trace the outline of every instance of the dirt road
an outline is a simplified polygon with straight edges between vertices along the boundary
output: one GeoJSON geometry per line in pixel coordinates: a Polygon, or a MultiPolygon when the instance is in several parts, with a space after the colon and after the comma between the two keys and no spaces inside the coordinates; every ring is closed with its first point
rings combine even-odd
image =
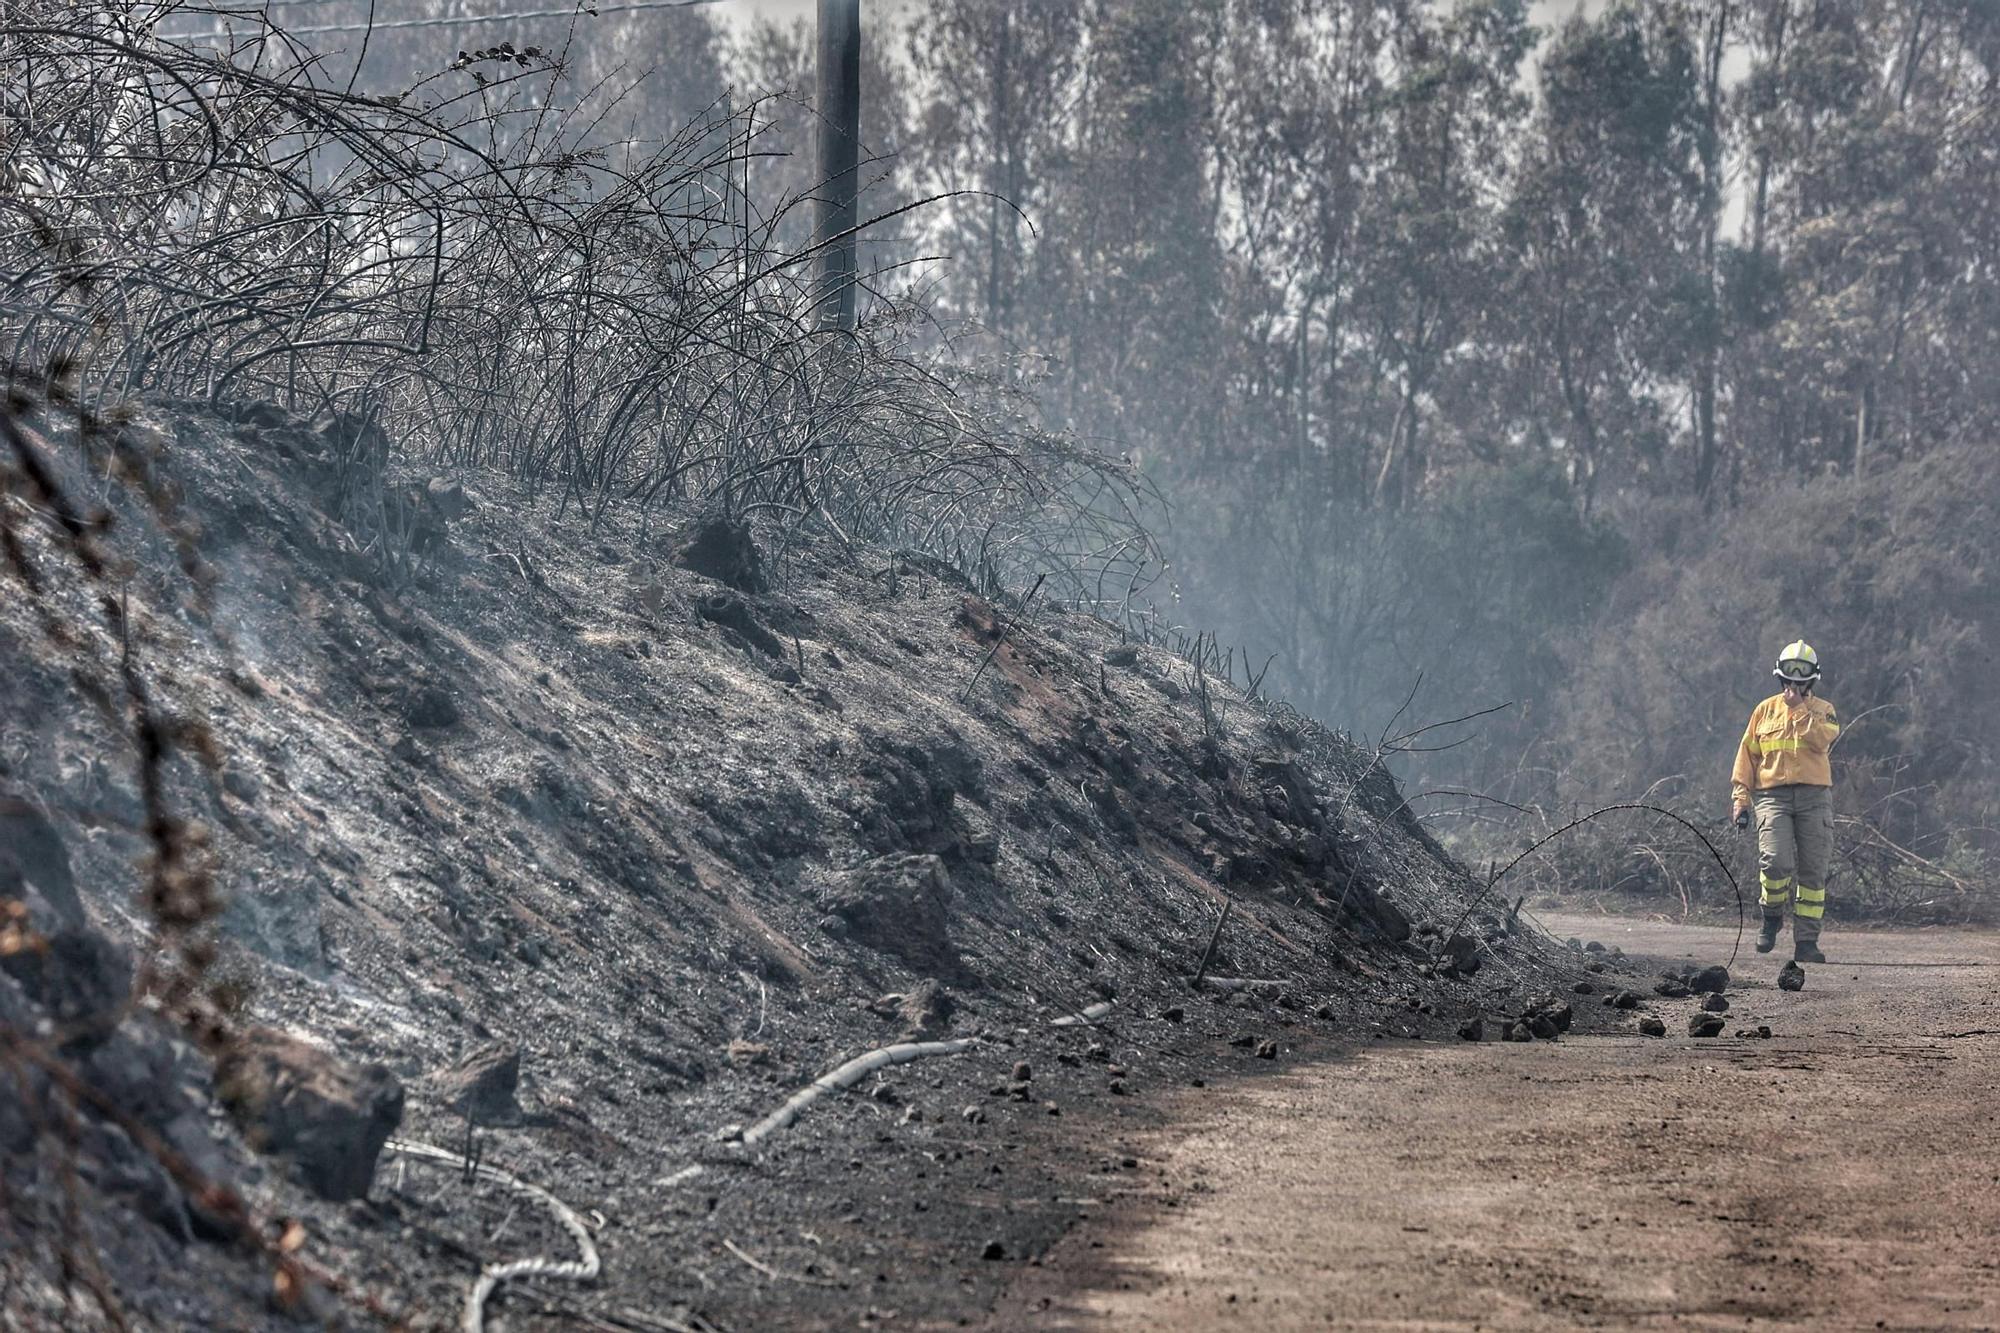
{"type": "MultiPolygon", "coordinates": [[[[1777,964],[1743,949],[1724,1038],[1696,1041],[1685,1034],[1693,1000],[1653,1001],[1670,1035],[1581,1037],[1531,1045],[1399,1043],[1219,1091],[1192,1092],[1141,1148],[1149,1183],[1073,1233],[1007,1291],[992,1328],[1134,1329],[1959,1328],[2000,1327],[2000,1000],[2000,939],[1986,935],[1828,931],[1829,965],[1812,967],[1803,993],[1776,989],[1777,964]],[[1768,1041],[1733,1036],[1762,1023],[1775,1031],[1768,1041]]],[[[1733,932],[1611,920],[1549,918],[1547,928],[1671,961],[1726,958],[1733,932]]]]}

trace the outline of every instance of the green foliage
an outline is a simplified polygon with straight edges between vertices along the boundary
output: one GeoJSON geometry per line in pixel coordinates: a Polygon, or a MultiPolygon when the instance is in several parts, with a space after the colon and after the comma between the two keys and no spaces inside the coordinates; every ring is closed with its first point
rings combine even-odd
{"type": "MultiPolygon", "coordinates": [[[[1138,458],[1174,501],[1174,616],[1278,656],[1271,681],[1331,721],[1374,731],[1424,673],[1410,721],[1429,722],[1514,697],[1522,706],[1460,750],[1399,760],[1418,784],[1486,785],[1519,802],[1608,799],[1657,787],[1711,804],[1772,647],[1803,632],[1841,663],[1828,687],[1856,724],[1842,756],[1846,814],[1916,857],[1984,847],[1993,789],[1988,730],[1955,715],[1956,700],[1987,700],[1991,613],[1979,590],[1990,488],[1980,457],[2000,434],[2000,141],[1992,119],[2000,8],[1906,0],[1616,0],[1538,34],[1515,0],[1454,3],[1081,0],[1066,5],[1011,105],[1046,108],[1014,179],[1035,225],[944,280],[946,302],[1048,358],[1046,411],[1138,458]]],[[[980,72],[936,96],[960,139],[924,149],[939,179],[981,157],[997,104],[996,0],[954,0],[948,24],[919,39],[932,68],[980,72]]],[[[1895,899],[1915,863],[1877,846],[1876,897],[1895,899]]]]}
{"type": "Polygon", "coordinates": [[[2000,682],[1989,666],[2000,647],[2000,601],[1991,591],[2000,563],[2000,526],[1991,521],[2000,488],[1986,447],[1962,446],[1902,462],[1860,478],[1836,475],[1774,484],[1694,547],[1655,557],[1619,590],[1598,633],[1578,642],[1565,661],[1569,678],[1555,749],[1570,758],[1573,789],[1609,797],[1644,790],[1667,778],[1692,805],[1721,810],[1734,749],[1752,705],[1772,692],[1768,660],[1779,644],[1800,635],[1813,642],[1828,670],[1822,692],[1839,706],[1846,727],[1835,754],[1838,809],[1919,856],[1936,858],[1958,847],[1991,853],[2000,800],[1994,781],[2000,749],[2000,682]]]}
{"type": "Polygon", "coordinates": [[[1581,501],[1593,503],[1608,468],[1656,466],[1664,453],[1668,406],[1661,385],[1687,376],[1709,327],[1710,284],[1702,269],[1704,103],[1692,35],[1655,8],[1620,3],[1595,20],[1573,19],[1564,26],[1541,65],[1543,100],[1508,211],[1508,235],[1514,255],[1508,317],[1519,345],[1519,372],[1552,409],[1545,422],[1569,456],[1581,501]]]}

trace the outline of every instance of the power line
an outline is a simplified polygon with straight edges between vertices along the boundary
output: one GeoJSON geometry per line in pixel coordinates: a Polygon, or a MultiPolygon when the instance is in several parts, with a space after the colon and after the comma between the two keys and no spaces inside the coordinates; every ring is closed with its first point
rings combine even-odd
{"type": "Polygon", "coordinates": [[[174,12],[162,17],[175,18],[193,14],[200,14],[204,16],[234,16],[238,14],[255,15],[248,12],[310,5],[323,6],[340,3],[348,3],[352,0],[255,0],[255,3],[246,3],[240,8],[226,8],[221,4],[195,4],[177,3],[169,6],[174,12]]]}
{"type": "MultiPolygon", "coordinates": [[[[579,6],[562,9],[485,14],[283,28],[271,24],[274,34],[282,36],[298,36],[492,23],[545,18],[575,18],[625,12],[694,7],[715,4],[723,0],[637,0],[631,3],[579,6]]],[[[167,41],[186,42],[217,40],[239,35],[231,30],[216,29],[197,33],[162,35],[167,41]]],[[[290,0],[290,3],[319,3],[323,0],[290,0]]],[[[244,14],[246,20],[256,20],[262,14],[244,14]]],[[[272,5],[283,4],[288,0],[271,0],[272,5]]]]}

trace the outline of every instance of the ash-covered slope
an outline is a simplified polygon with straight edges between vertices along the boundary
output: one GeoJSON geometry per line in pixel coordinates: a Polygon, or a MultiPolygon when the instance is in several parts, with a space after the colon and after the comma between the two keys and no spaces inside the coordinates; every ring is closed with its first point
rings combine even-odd
{"type": "MultiPolygon", "coordinates": [[[[595,1284],[533,1283],[502,1297],[510,1328],[572,1326],[582,1310],[611,1327],[848,1327],[869,1308],[899,1327],[976,1311],[996,1272],[981,1254],[1030,1254],[1075,1215],[1073,1180],[1151,1089],[1324,1038],[1447,1033],[1480,1009],[1518,1012],[1542,964],[1412,819],[1378,758],[1080,614],[982,596],[934,561],[671,516],[579,518],[577,505],[485,475],[408,479],[395,526],[345,524],[327,434],[265,405],[230,423],[183,409],[147,409],[220,575],[212,625],[173,617],[142,569],[128,589],[157,699],[209,723],[224,756],[216,774],[176,767],[172,797],[206,822],[227,899],[225,961],[252,984],[247,1015],[401,1082],[401,1136],[483,1155],[564,1198],[592,1225],[605,1270],[595,1284]],[[901,1039],[979,1038],[970,1053],[903,1067],[827,1100],[756,1153],[727,1137],[848,1056],[901,1039]],[[1234,902],[1207,971],[1282,985],[1189,993],[1226,898],[1234,902]],[[1112,1000],[1104,1028],[1051,1022],[1112,1000]]],[[[360,1298],[447,1323],[481,1261],[573,1247],[543,1209],[420,1160],[385,1158],[368,1200],[331,1205],[301,1186],[300,1152],[259,1169],[216,1115],[210,1168],[236,1174],[255,1209],[304,1219],[307,1254],[351,1283],[320,1315],[368,1322],[360,1298]]],[[[26,878],[58,916],[66,903],[143,949],[133,863],[145,850],[122,738],[85,706],[24,602],[0,608],[1,791],[42,850],[26,878]]],[[[107,1256],[129,1316],[142,1326],[256,1315],[259,1264],[148,1222],[107,1256]]],[[[174,1219],[179,1205],[90,1181],[94,1208],[174,1219]]],[[[160,1036],[191,1105],[210,1096],[203,1063],[160,1036]]],[[[17,1184],[13,1227],[45,1225],[34,1191],[17,1184]]]]}

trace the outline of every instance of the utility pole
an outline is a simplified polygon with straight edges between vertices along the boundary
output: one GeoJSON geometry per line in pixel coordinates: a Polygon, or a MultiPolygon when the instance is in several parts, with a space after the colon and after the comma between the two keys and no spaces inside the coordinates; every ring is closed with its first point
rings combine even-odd
{"type": "Polygon", "coordinates": [[[818,0],[818,84],[820,92],[817,131],[817,195],[815,241],[820,247],[816,301],[822,329],[852,330],[856,324],[856,242],[860,104],[861,0],[818,0]]]}

